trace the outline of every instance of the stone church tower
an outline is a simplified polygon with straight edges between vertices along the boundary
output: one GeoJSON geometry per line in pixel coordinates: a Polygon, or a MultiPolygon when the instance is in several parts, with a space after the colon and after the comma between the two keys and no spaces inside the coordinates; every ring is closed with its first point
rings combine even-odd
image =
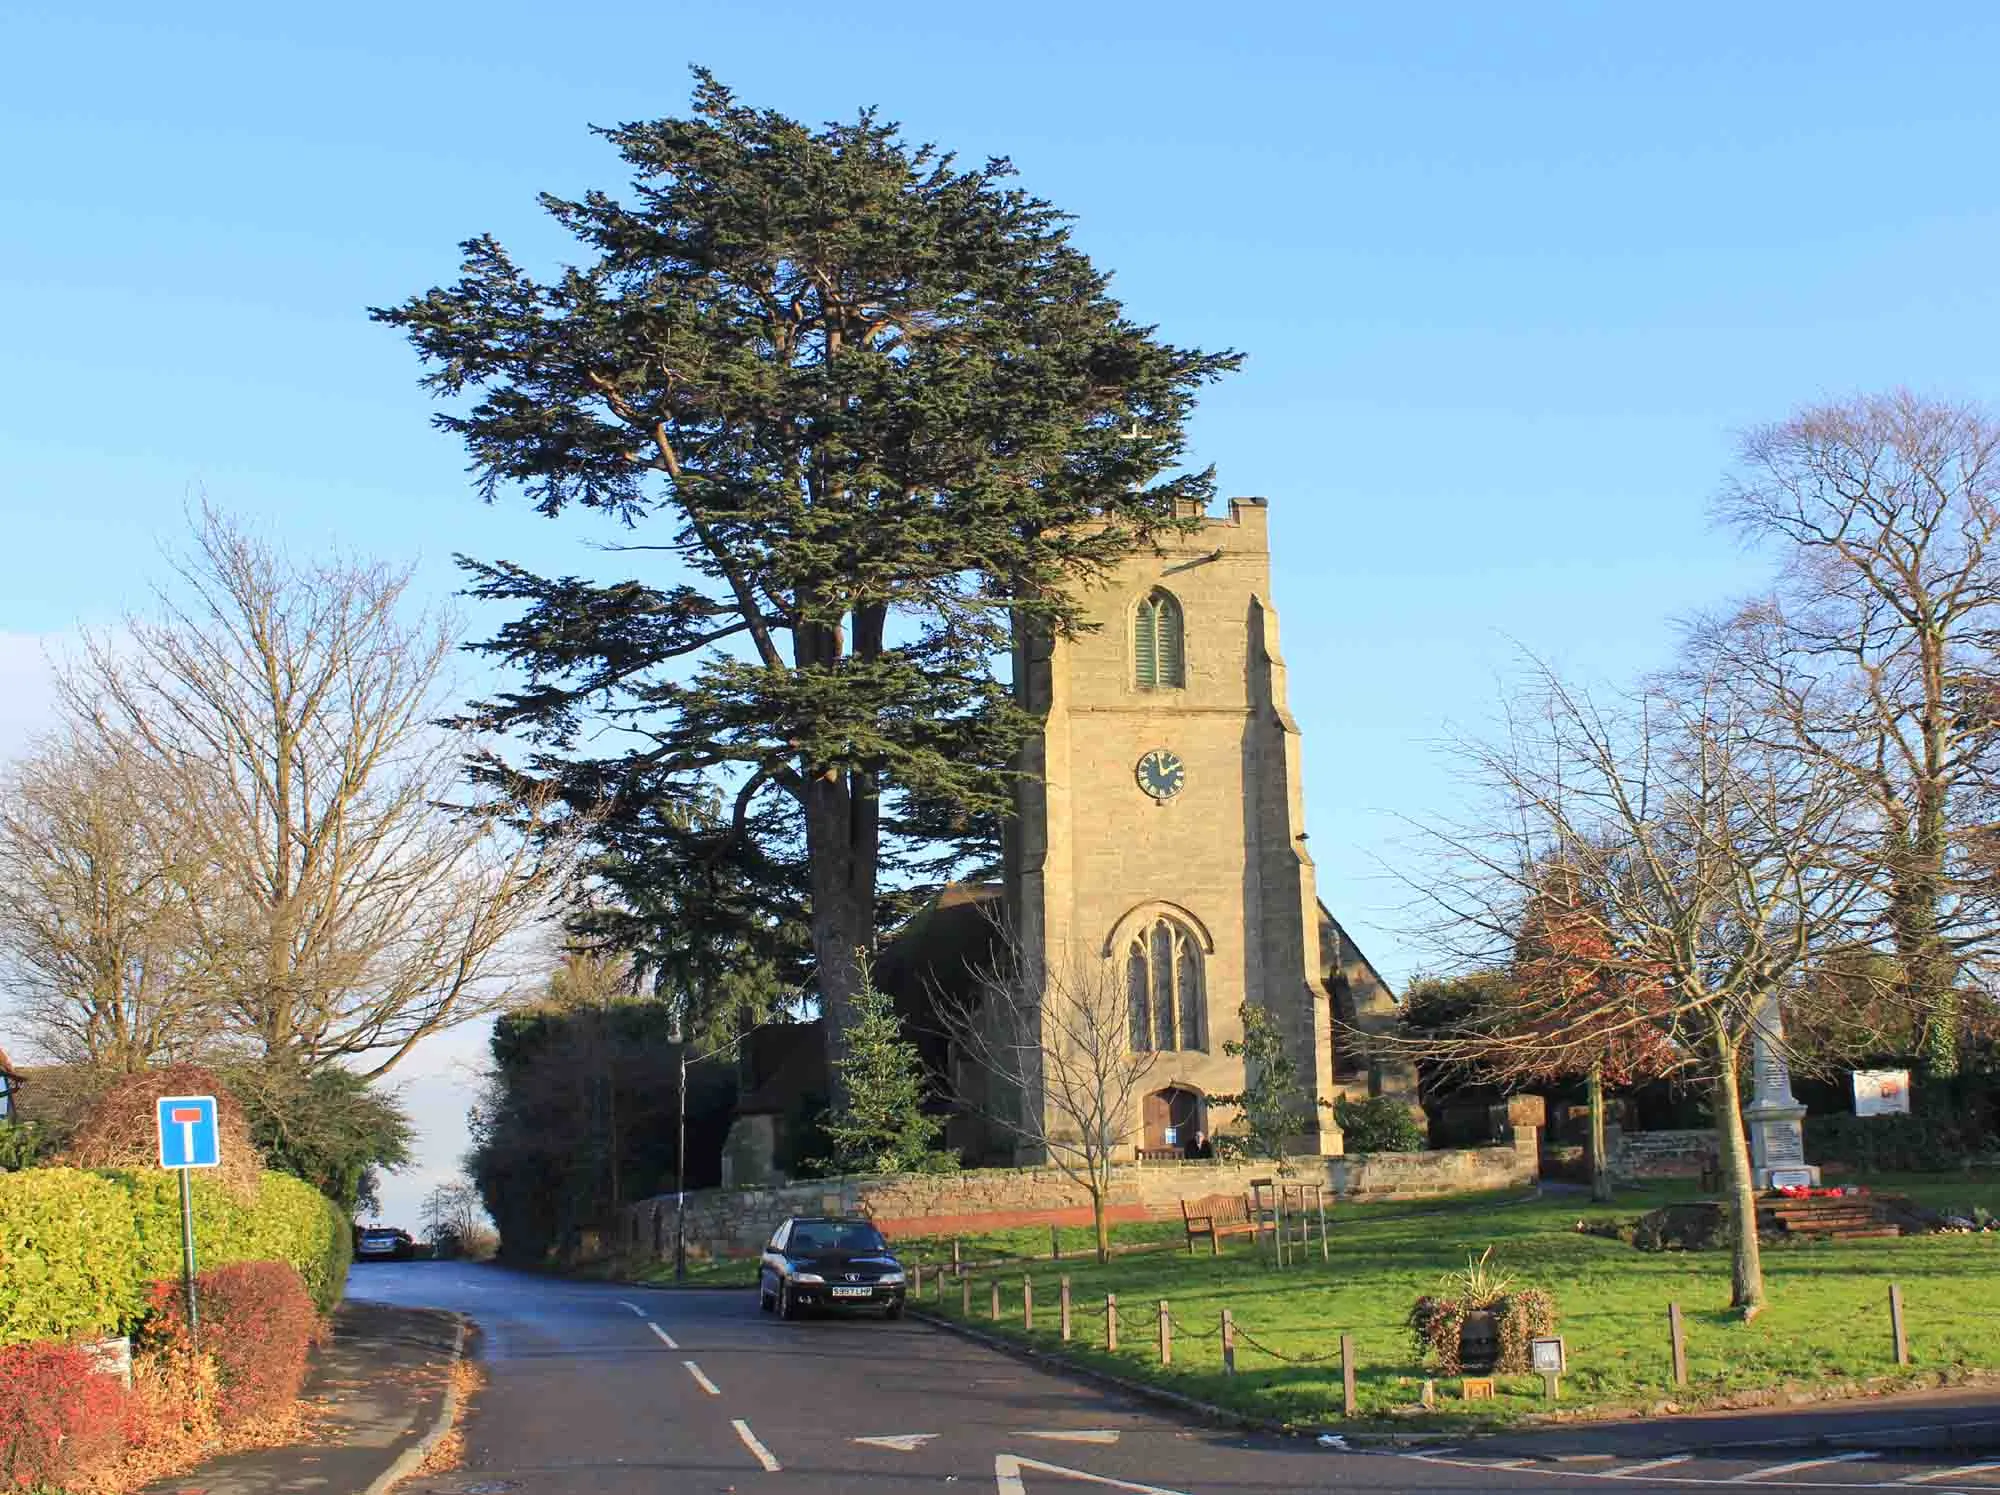
{"type": "Polygon", "coordinates": [[[1239,497],[1227,512],[1127,560],[1089,597],[1098,629],[1071,640],[1017,642],[1013,678],[1025,704],[1046,713],[1046,731],[1029,744],[1006,861],[1006,898],[1020,950],[1039,953],[1052,972],[1091,963],[1127,993],[1132,1043],[1159,1052],[1143,1104],[1143,1148],[1183,1146],[1195,1127],[1225,1130],[1233,1113],[1207,1117],[1208,1097],[1242,1090],[1245,1066],[1222,1047],[1242,1034],[1238,1008],[1249,1000],[1275,1017],[1317,1121],[1295,1141],[1299,1152],[1339,1153],[1342,1142],[1328,1105],[1354,1071],[1336,1077],[1330,974],[1341,969],[1344,939],[1321,911],[1306,843],[1298,728],[1289,713],[1271,587],[1265,500],[1239,497]]]}

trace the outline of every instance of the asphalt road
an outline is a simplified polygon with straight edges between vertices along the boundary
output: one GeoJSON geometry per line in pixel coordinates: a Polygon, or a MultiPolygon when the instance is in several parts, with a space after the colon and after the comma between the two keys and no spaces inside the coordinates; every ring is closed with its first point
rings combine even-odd
{"type": "Polygon", "coordinates": [[[1028,1495],[1113,1488],[1148,1495],[1262,1495],[1266,1492],[1580,1489],[1612,1483],[1629,1492],[1726,1483],[1813,1489],[2000,1490],[2000,1453],[1946,1447],[1899,1452],[1886,1440],[1801,1449],[1726,1447],[1707,1429],[1698,1447],[1656,1443],[1619,1452],[1479,1446],[1408,1453],[1326,1450],[1312,1441],[1251,1437],[1190,1423],[914,1321],[832,1317],[785,1324],[758,1312],[751,1292],[650,1290],[549,1279],[454,1263],[358,1266],[350,1296],[464,1312],[478,1324],[488,1380],[466,1428],[467,1464],[457,1472],[416,1481],[406,1495],[859,1495],[863,1492],[1028,1495]]]}

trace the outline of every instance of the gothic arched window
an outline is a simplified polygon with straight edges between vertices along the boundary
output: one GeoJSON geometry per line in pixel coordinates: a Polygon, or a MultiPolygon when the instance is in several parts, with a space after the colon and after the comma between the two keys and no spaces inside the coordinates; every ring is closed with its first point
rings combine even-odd
{"type": "Polygon", "coordinates": [[[1177,688],[1185,685],[1183,622],[1182,609],[1173,596],[1163,590],[1155,590],[1140,602],[1135,615],[1134,639],[1135,682],[1141,688],[1177,688]]]}
{"type": "Polygon", "coordinates": [[[1191,931],[1172,919],[1161,917],[1136,932],[1126,948],[1126,974],[1130,1043],[1135,1052],[1206,1049],[1205,998],[1200,947],[1191,931]]]}

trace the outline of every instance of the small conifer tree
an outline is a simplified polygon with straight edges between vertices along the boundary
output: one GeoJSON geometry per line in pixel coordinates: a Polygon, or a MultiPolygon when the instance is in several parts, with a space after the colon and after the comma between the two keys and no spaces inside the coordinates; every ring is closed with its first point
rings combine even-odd
{"type": "Polygon", "coordinates": [[[950,1156],[934,1150],[943,1130],[943,1121],[924,1113],[924,1078],[916,1046],[904,1037],[890,997],[864,976],[854,1002],[854,1018],[844,1051],[835,1062],[845,1103],[825,1118],[824,1131],[833,1143],[836,1166],[843,1172],[881,1173],[937,1170],[950,1156]]]}
{"type": "Polygon", "coordinates": [[[1298,1077],[1296,1064],[1286,1051],[1282,1035],[1267,1009],[1247,1002],[1238,1009],[1244,1038],[1224,1041],[1224,1053],[1245,1060],[1246,1084],[1241,1094],[1211,1097],[1211,1104],[1236,1106],[1241,1114],[1242,1133],[1236,1142],[1249,1156],[1282,1160],[1288,1139],[1304,1130],[1312,1115],[1298,1077]]]}

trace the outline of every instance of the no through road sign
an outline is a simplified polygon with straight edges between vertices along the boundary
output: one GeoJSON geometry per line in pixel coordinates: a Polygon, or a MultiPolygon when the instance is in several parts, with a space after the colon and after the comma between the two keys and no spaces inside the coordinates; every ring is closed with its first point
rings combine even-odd
{"type": "Polygon", "coordinates": [[[169,1169],[215,1167],[221,1163],[216,1100],[211,1096],[161,1097],[157,1103],[160,1166],[169,1169]]]}

